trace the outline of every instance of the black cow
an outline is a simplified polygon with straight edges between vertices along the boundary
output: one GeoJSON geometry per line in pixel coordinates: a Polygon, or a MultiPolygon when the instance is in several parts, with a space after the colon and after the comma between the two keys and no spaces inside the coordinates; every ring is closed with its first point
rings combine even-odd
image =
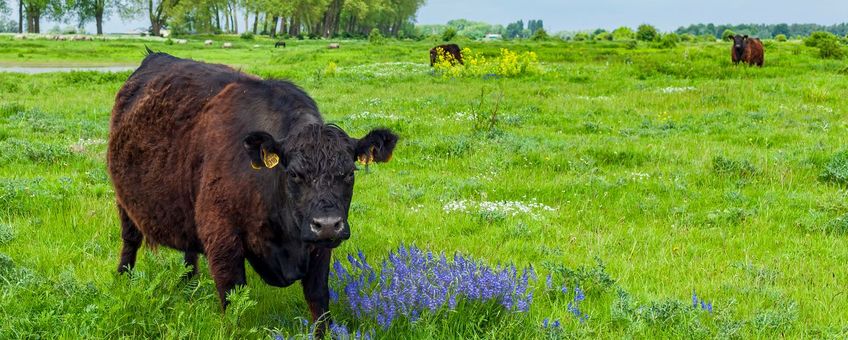
{"type": "Polygon", "coordinates": [[[430,51],[430,66],[432,66],[438,61],[440,54],[445,60],[450,60],[452,64],[457,63],[464,64],[462,56],[460,47],[456,44],[446,44],[433,47],[430,51]]]}
{"type": "Polygon", "coordinates": [[[185,252],[186,265],[196,267],[198,254],[205,254],[223,307],[227,306],[226,295],[234,286],[245,284],[245,259],[249,262],[262,279],[270,285],[284,287],[300,279],[314,321],[328,313],[328,276],[331,250],[352,235],[347,216],[353,193],[355,162],[389,161],[398,137],[386,129],[374,129],[362,139],[351,138],[337,126],[325,124],[315,102],[302,90],[289,82],[259,79],[223,65],[207,64],[151,51],[119,91],[113,108],[107,154],[108,170],[114,186],[121,223],[123,244],[118,270],[122,273],[135,265],[137,251],[144,239],[151,245],[163,245],[185,252]]]}
{"type": "Polygon", "coordinates": [[[284,49],[286,46],[286,42],[284,41],[277,41],[274,46],[275,46],[275,48],[282,46],[284,49]]]}

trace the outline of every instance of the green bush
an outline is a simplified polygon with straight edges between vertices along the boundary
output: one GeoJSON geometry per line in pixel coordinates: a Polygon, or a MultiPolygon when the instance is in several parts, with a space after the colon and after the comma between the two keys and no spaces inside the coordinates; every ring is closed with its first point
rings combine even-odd
{"type": "Polygon", "coordinates": [[[631,28],[622,26],[616,29],[612,32],[612,36],[613,40],[630,40],[634,39],[636,35],[635,34],[631,28]]]}
{"type": "Polygon", "coordinates": [[[541,28],[540,28],[536,30],[531,38],[534,41],[544,41],[549,39],[549,36],[545,30],[541,28]]]}
{"type": "Polygon", "coordinates": [[[824,59],[840,59],[844,57],[846,53],[837,36],[829,32],[816,31],[812,33],[809,37],[804,40],[804,45],[810,47],[814,47],[819,49],[819,56],[824,59]]]}
{"type": "Polygon", "coordinates": [[[775,40],[779,42],[783,42],[787,41],[787,39],[786,35],[782,34],[779,34],[775,36],[775,40]]]}
{"type": "Polygon", "coordinates": [[[589,39],[589,35],[588,34],[584,32],[580,32],[580,33],[575,34],[573,38],[574,41],[585,41],[589,39]]]}
{"type": "Polygon", "coordinates": [[[241,39],[246,40],[254,40],[254,36],[252,32],[248,31],[243,33],[240,36],[241,39]]]}
{"type": "Polygon", "coordinates": [[[662,36],[662,37],[659,44],[657,45],[661,48],[674,48],[680,40],[679,36],[677,34],[673,33],[669,33],[662,36]]]}
{"type": "Polygon", "coordinates": [[[609,41],[613,40],[613,36],[608,32],[603,32],[594,36],[594,40],[599,41],[609,41]]]}
{"type": "Polygon", "coordinates": [[[441,38],[443,42],[448,42],[455,38],[457,34],[457,30],[452,27],[448,27],[442,34],[441,38]]]}
{"type": "Polygon", "coordinates": [[[730,37],[735,35],[736,33],[729,29],[726,29],[722,34],[721,39],[724,40],[728,40],[730,37]]]}
{"type": "Polygon", "coordinates": [[[175,42],[171,39],[169,38],[165,40],[164,44],[169,45],[173,45],[174,43],[175,42]]]}
{"type": "Polygon", "coordinates": [[[690,33],[687,33],[680,36],[680,40],[684,42],[692,42],[696,40],[696,36],[690,33]]]}
{"type": "Polygon", "coordinates": [[[375,28],[373,28],[369,34],[368,39],[370,43],[375,44],[381,44],[384,42],[384,38],[379,29],[375,28]]]}
{"type": "Polygon", "coordinates": [[[655,27],[647,24],[642,24],[637,28],[636,39],[643,41],[653,41],[657,39],[659,35],[655,27]]]}

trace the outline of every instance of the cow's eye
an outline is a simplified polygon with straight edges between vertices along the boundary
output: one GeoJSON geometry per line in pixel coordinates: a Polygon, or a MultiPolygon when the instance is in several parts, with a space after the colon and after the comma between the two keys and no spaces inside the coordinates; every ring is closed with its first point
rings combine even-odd
{"type": "Polygon", "coordinates": [[[288,175],[291,180],[292,181],[296,183],[302,183],[303,181],[303,176],[300,174],[296,172],[289,172],[288,175]]]}

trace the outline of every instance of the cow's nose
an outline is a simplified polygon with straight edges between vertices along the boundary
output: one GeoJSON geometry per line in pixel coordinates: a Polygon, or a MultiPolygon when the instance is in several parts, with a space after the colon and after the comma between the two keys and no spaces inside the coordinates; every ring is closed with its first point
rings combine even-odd
{"type": "Polygon", "coordinates": [[[334,217],[323,217],[313,218],[310,226],[313,232],[319,235],[328,232],[337,233],[342,229],[344,224],[341,217],[336,216],[334,217]]]}

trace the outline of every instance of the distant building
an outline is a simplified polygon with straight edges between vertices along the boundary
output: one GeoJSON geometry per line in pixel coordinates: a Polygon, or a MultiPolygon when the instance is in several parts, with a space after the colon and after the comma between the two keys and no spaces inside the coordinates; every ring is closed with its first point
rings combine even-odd
{"type": "Polygon", "coordinates": [[[501,40],[503,39],[501,34],[499,34],[489,33],[484,36],[482,40],[485,41],[490,41],[501,40]]]}

